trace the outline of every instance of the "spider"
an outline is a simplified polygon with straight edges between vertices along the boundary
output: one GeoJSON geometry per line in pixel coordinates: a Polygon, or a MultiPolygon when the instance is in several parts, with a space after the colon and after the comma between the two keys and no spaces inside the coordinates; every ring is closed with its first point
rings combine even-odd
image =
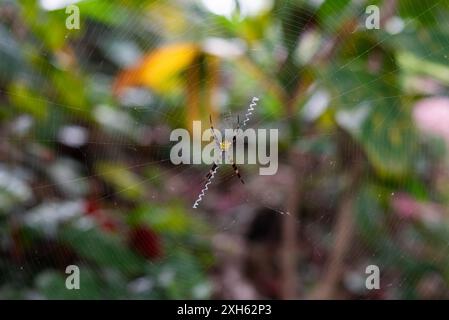
{"type": "MultiPolygon", "coordinates": [[[[232,138],[232,142],[225,139],[224,135],[223,135],[221,143],[218,139],[215,133],[212,121],[212,117],[210,114],[210,128],[214,138],[216,144],[218,149],[221,153],[223,163],[225,163],[225,159],[228,154],[230,147],[236,143],[236,139],[240,125],[239,116],[237,116],[237,128],[233,131],[235,132],[232,138]]],[[[240,174],[236,164],[232,159],[232,166],[235,173],[243,185],[245,183],[240,174]]],[[[214,160],[214,162],[209,172],[206,176],[206,179],[209,180],[218,166],[214,160]]]]}

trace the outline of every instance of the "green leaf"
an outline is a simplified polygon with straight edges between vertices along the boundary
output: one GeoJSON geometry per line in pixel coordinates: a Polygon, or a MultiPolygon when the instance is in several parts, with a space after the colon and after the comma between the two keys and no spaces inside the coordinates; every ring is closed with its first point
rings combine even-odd
{"type": "Polygon", "coordinates": [[[349,18],[353,16],[353,10],[351,10],[351,0],[325,0],[321,5],[318,10],[316,14],[320,22],[321,28],[328,32],[334,32],[339,29],[344,22],[349,18]]]}
{"type": "Polygon", "coordinates": [[[426,75],[448,84],[449,82],[449,66],[448,68],[449,56],[448,52],[449,44],[449,33],[447,29],[440,26],[428,29],[416,30],[407,30],[396,36],[388,38],[388,42],[397,52],[398,62],[401,68],[406,71],[426,75]]]}
{"type": "Polygon", "coordinates": [[[116,188],[116,194],[120,195],[133,200],[140,198],[144,195],[144,188],[143,181],[136,175],[124,166],[120,164],[111,163],[107,162],[99,162],[96,166],[96,170],[101,177],[107,182],[116,188]]]}
{"type": "MultiPolygon", "coordinates": [[[[441,8],[446,7],[447,9],[448,3],[445,1],[423,0],[399,0],[398,3],[398,10],[401,17],[408,19],[412,19],[416,21],[425,26],[433,25],[437,23],[439,19],[438,18],[441,13],[441,8]]],[[[441,15],[442,20],[448,17],[441,15]]]]}
{"type": "Polygon", "coordinates": [[[383,267],[389,268],[393,267],[400,268],[404,273],[404,277],[410,280],[404,290],[405,297],[414,297],[415,293],[414,291],[415,281],[428,272],[434,271],[435,267],[432,262],[422,261],[414,257],[402,248],[397,245],[397,243],[389,233],[388,220],[384,209],[381,204],[388,196],[389,192],[385,194],[385,189],[380,186],[370,184],[366,184],[360,188],[357,194],[355,205],[356,215],[356,221],[360,236],[364,241],[375,253],[373,254],[383,267]]]}
{"type": "Polygon", "coordinates": [[[399,91],[394,78],[394,73],[389,73],[388,69],[380,74],[369,73],[361,64],[355,64],[348,67],[335,70],[330,77],[331,84],[337,88],[338,102],[336,114],[337,123],[349,132],[356,141],[360,143],[373,167],[381,176],[402,177],[410,172],[413,162],[413,156],[415,152],[416,136],[409,112],[402,104],[399,91]]]}
{"type": "Polygon", "coordinates": [[[3,81],[7,81],[20,71],[26,66],[19,44],[17,42],[7,30],[0,24],[0,39],[3,39],[0,42],[0,61],[3,61],[0,65],[0,79],[3,81]]]}
{"type": "Polygon", "coordinates": [[[48,105],[45,99],[36,92],[29,88],[22,82],[17,82],[12,84],[9,88],[9,96],[13,105],[20,111],[28,113],[34,116],[39,119],[43,119],[47,117],[48,109],[48,105]]]}
{"type": "Polygon", "coordinates": [[[182,250],[178,250],[171,255],[161,264],[157,265],[153,265],[148,268],[150,273],[154,273],[159,275],[158,280],[158,286],[162,293],[162,298],[181,299],[204,299],[208,297],[208,292],[202,294],[199,292],[204,290],[198,290],[198,286],[204,285],[207,286],[208,284],[205,271],[198,262],[196,258],[190,253],[182,250]]]}
{"type": "Polygon", "coordinates": [[[129,216],[128,223],[131,225],[138,225],[142,223],[150,225],[152,229],[158,232],[176,235],[183,235],[191,233],[192,231],[199,232],[206,232],[207,229],[202,221],[189,215],[185,212],[184,207],[179,205],[169,205],[164,207],[153,205],[144,205],[137,209],[131,214],[129,216]]]}
{"type": "Polygon", "coordinates": [[[142,272],[146,261],[135,254],[116,236],[103,233],[95,229],[83,230],[67,227],[61,233],[61,240],[65,242],[75,249],[78,254],[84,259],[96,263],[98,266],[116,268],[127,274],[134,274],[142,272]]]}
{"type": "Polygon", "coordinates": [[[105,298],[104,292],[107,292],[97,273],[96,273],[87,266],[79,266],[80,270],[80,288],[71,290],[66,288],[66,277],[69,276],[60,272],[49,270],[38,275],[35,280],[36,286],[40,293],[47,299],[69,299],[73,300],[78,299],[100,299],[105,298]]]}

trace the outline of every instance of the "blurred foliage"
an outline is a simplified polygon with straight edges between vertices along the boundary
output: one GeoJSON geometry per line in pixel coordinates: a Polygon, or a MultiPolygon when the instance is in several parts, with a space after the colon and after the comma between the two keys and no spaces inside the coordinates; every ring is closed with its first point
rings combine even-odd
{"type": "MultiPolygon", "coordinates": [[[[81,30],[65,29],[65,7],[54,6],[61,1],[3,0],[0,9],[0,298],[205,298],[213,296],[209,272],[215,261],[210,240],[215,226],[204,216],[189,209],[197,190],[191,177],[182,175],[182,169],[169,166],[169,129],[177,127],[189,128],[193,120],[204,120],[226,112],[241,112],[252,96],[258,96],[261,102],[257,117],[262,123],[281,128],[280,150],[282,166],[289,167],[289,154],[300,152],[316,159],[330,159],[338,164],[335,168],[315,167],[310,173],[314,180],[309,190],[319,192],[331,207],[347,187],[347,177],[361,167],[363,174],[352,193],[358,237],[362,238],[363,256],[356,256],[358,263],[367,262],[385,267],[387,279],[407,279],[392,292],[382,292],[381,297],[423,297],[419,284],[435,272],[447,287],[449,274],[447,265],[448,217],[446,210],[448,177],[441,168],[448,162],[446,156],[434,139],[416,129],[412,106],[423,98],[448,95],[449,2],[443,1],[402,0],[394,1],[286,1],[259,1],[261,8],[239,0],[235,9],[225,14],[214,13],[213,1],[92,0],[80,1],[81,30]],[[82,267],[81,291],[65,290],[65,266],[73,263],[82,267]],[[365,7],[371,4],[381,6],[381,30],[365,30],[365,7]],[[414,208],[414,217],[403,215],[394,208],[397,194],[407,194],[406,204],[414,208]],[[429,222],[427,212],[438,218],[429,222]]],[[[302,223],[320,224],[322,214],[317,204],[304,203],[316,211],[302,223]]],[[[314,196],[303,201],[316,201],[314,196]]]]}

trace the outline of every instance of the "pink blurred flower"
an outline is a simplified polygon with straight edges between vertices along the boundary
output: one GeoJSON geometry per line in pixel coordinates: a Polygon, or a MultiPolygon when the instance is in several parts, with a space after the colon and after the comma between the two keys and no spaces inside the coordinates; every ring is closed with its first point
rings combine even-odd
{"type": "Polygon", "coordinates": [[[402,218],[408,219],[415,218],[418,210],[419,206],[415,199],[414,199],[410,196],[404,193],[400,193],[393,198],[392,205],[397,214],[402,218]]]}
{"type": "Polygon", "coordinates": [[[407,219],[429,223],[439,223],[444,215],[444,208],[439,205],[432,202],[420,202],[409,195],[405,193],[401,193],[394,196],[392,200],[392,206],[394,210],[400,218],[407,219]]]}
{"type": "Polygon", "coordinates": [[[416,104],[413,111],[413,117],[416,124],[419,129],[426,133],[439,136],[444,139],[449,146],[449,97],[439,96],[441,97],[436,97],[426,98],[419,101],[416,104]]]}

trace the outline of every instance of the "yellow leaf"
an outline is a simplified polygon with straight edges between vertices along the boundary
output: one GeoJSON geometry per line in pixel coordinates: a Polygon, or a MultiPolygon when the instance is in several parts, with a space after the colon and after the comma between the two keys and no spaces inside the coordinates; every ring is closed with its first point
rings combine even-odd
{"type": "Polygon", "coordinates": [[[192,63],[199,53],[200,49],[197,45],[190,43],[174,43],[158,48],[148,54],[133,68],[123,71],[117,78],[115,86],[115,92],[119,93],[124,87],[136,85],[141,85],[146,86],[158,92],[164,92],[176,85],[178,79],[179,73],[187,68],[192,63]]]}

